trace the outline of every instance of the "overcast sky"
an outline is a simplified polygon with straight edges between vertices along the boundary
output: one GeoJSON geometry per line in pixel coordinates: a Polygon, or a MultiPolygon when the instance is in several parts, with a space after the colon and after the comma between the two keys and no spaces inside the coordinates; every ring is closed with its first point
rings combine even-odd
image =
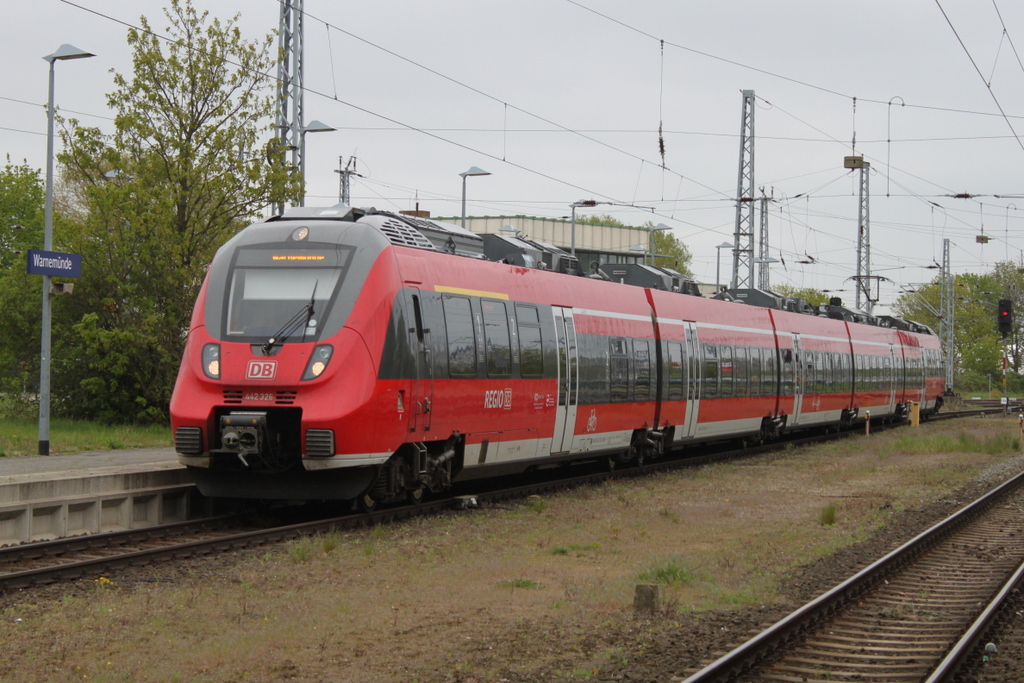
{"type": "MultiPolygon", "coordinates": [[[[858,177],[843,168],[843,157],[855,152],[870,162],[872,271],[893,281],[882,285],[880,311],[905,287],[933,279],[945,237],[951,239],[954,270],[979,272],[1006,258],[1020,260],[1024,242],[1024,93],[1024,3],[1001,0],[821,0],[684,2],[664,0],[477,0],[340,2],[336,0],[306,0],[306,121],[318,119],[339,130],[307,136],[308,206],[338,201],[338,158],[358,158],[353,204],[391,210],[422,208],[437,216],[459,215],[462,171],[477,165],[493,175],[468,179],[469,215],[568,216],[573,201],[588,199],[642,207],[601,206],[578,213],[609,213],[630,224],[665,223],[692,249],[697,279],[714,281],[717,244],[733,240],[743,89],[755,90],[755,183],[775,198],[769,212],[770,255],[785,262],[772,265],[772,283],[830,290],[852,305],[858,204],[858,177]],[[659,152],[658,126],[664,130],[664,170],[659,152]],[[992,239],[986,246],[975,241],[982,231],[992,239]]],[[[45,164],[46,56],[64,42],[95,53],[97,58],[57,64],[57,103],[64,113],[109,130],[112,124],[105,96],[113,89],[111,71],[130,73],[131,63],[125,33],[143,15],[162,30],[164,0],[0,0],[4,22],[0,100],[2,149],[14,163],[45,164]]],[[[241,12],[240,26],[250,40],[276,30],[281,6],[273,0],[194,0],[195,6],[223,19],[241,12]]],[[[722,273],[731,268],[731,256],[723,249],[722,273]]]]}

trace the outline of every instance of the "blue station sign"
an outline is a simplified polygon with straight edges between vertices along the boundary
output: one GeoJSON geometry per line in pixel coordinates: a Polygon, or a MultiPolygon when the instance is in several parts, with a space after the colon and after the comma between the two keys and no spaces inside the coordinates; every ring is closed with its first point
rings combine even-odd
{"type": "Polygon", "coordinates": [[[28,274],[55,276],[74,278],[81,278],[82,255],[75,254],[38,250],[28,250],[27,258],[28,264],[27,270],[28,274]]]}

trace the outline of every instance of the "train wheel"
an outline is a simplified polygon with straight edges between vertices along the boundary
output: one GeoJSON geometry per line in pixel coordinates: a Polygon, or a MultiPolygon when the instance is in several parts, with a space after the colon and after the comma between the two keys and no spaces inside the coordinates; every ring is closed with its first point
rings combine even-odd
{"type": "Polygon", "coordinates": [[[605,471],[610,472],[615,472],[618,468],[619,463],[615,455],[610,455],[605,458],[604,463],[604,467],[605,471]]]}
{"type": "Polygon", "coordinates": [[[364,493],[358,500],[359,509],[367,513],[373,512],[378,507],[378,501],[372,497],[369,493],[364,493]]]}
{"type": "Polygon", "coordinates": [[[408,499],[411,504],[416,505],[420,505],[425,500],[426,494],[426,488],[422,486],[408,492],[408,499]]]}

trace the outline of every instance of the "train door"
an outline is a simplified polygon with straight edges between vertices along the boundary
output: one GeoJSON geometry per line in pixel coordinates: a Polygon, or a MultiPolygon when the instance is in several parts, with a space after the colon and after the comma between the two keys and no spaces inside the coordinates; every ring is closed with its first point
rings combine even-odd
{"type": "Polygon", "coordinates": [[[886,359],[888,366],[886,369],[886,375],[889,385],[888,387],[889,391],[888,404],[890,413],[895,410],[897,391],[897,375],[896,354],[894,345],[889,344],[889,354],[886,359]]]}
{"type": "Polygon", "coordinates": [[[804,356],[801,346],[800,338],[798,334],[793,334],[793,356],[791,365],[793,373],[793,381],[794,403],[792,421],[792,425],[798,425],[802,423],[802,405],[804,393],[804,385],[805,371],[803,366],[804,356]]]}
{"type": "Polygon", "coordinates": [[[701,371],[700,350],[696,323],[688,321],[685,324],[685,341],[683,347],[685,356],[683,360],[686,371],[684,393],[684,397],[686,401],[686,413],[679,437],[689,438],[694,436],[697,428],[700,399],[700,375],[701,371]]]}
{"type": "Polygon", "coordinates": [[[411,416],[409,422],[409,430],[414,433],[418,428],[428,432],[431,428],[434,381],[433,365],[430,346],[430,330],[424,327],[420,294],[417,289],[411,297],[414,327],[409,328],[409,345],[414,357],[414,374],[411,402],[411,416]]]}
{"type": "Polygon", "coordinates": [[[572,308],[553,307],[558,353],[558,401],[551,453],[568,452],[571,448],[575,429],[578,395],[578,352],[572,308]]]}

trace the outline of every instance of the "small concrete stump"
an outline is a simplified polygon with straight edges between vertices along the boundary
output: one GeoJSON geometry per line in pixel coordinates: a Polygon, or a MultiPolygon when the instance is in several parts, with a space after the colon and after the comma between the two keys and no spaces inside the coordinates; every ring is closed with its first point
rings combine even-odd
{"type": "Polygon", "coordinates": [[[659,588],[657,584],[637,584],[635,588],[634,603],[634,616],[652,616],[658,612],[659,606],[659,588]]]}

